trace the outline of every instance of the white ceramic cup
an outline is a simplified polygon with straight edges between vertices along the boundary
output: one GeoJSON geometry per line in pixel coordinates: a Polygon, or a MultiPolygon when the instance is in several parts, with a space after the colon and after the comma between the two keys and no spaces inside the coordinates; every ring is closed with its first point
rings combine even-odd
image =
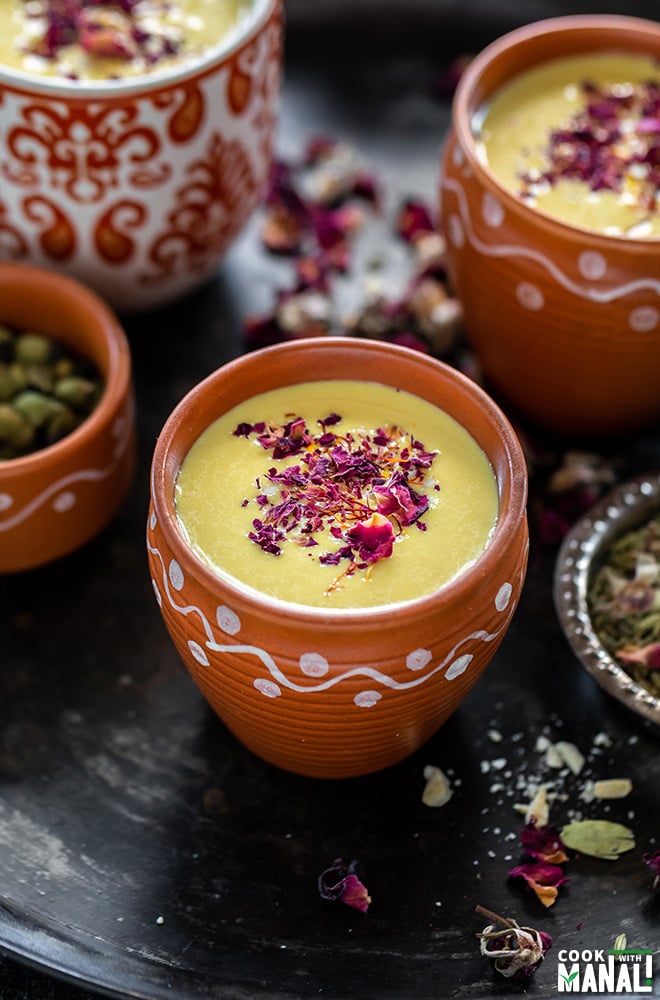
{"type": "Polygon", "coordinates": [[[280,79],[282,0],[254,0],[253,8],[225,38],[199,56],[165,71],[117,81],[77,81],[40,77],[0,66],[0,260],[30,263],[73,276],[90,286],[118,311],[135,311],[166,303],[208,279],[262,197],[270,165],[280,79]]]}

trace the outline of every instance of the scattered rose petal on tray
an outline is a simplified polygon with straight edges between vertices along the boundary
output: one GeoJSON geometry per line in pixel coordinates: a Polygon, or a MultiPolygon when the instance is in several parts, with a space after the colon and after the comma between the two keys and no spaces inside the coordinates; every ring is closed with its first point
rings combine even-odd
{"type": "Polygon", "coordinates": [[[496,971],[505,977],[524,981],[533,975],[552,944],[551,935],[530,927],[519,926],[515,920],[504,918],[478,905],[475,911],[492,921],[477,936],[480,940],[481,954],[493,961],[496,971]]]}
{"type": "Polygon", "coordinates": [[[552,826],[539,827],[532,819],[523,829],[521,833],[521,844],[526,853],[535,859],[552,864],[561,864],[569,860],[565,851],[559,830],[552,826]]]}
{"type": "Polygon", "coordinates": [[[516,866],[507,873],[509,878],[523,878],[529,887],[545,907],[550,907],[556,900],[559,888],[571,879],[565,875],[562,868],[558,865],[548,863],[544,861],[537,861],[516,866]]]}
{"type": "Polygon", "coordinates": [[[322,872],[318,880],[318,890],[321,898],[330,901],[339,901],[362,912],[367,912],[369,906],[372,901],[368,891],[356,873],[360,863],[355,859],[346,865],[342,859],[336,859],[331,866],[322,872]]]}
{"type": "Polygon", "coordinates": [[[657,889],[660,885],[660,850],[657,850],[651,853],[644,854],[642,859],[645,865],[649,867],[654,876],[652,887],[653,889],[657,889]]]}

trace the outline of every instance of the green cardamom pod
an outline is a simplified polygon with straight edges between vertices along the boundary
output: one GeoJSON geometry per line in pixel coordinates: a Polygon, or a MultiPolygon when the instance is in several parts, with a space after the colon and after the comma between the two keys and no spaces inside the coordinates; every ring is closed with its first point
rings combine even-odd
{"type": "Polygon", "coordinates": [[[35,437],[34,429],[28,420],[9,403],[0,403],[0,441],[3,445],[20,452],[28,449],[33,445],[35,437]]]}

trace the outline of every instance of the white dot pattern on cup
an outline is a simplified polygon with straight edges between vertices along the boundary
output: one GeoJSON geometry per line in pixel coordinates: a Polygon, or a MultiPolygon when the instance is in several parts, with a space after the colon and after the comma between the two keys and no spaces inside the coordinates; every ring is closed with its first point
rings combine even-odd
{"type": "Polygon", "coordinates": [[[162,607],[163,603],[162,595],[159,590],[155,579],[152,578],[152,586],[154,591],[155,597],[159,607],[162,607]]]}
{"type": "Polygon", "coordinates": [[[448,236],[450,241],[453,246],[460,249],[464,246],[465,240],[465,235],[462,222],[459,216],[455,214],[451,214],[447,222],[448,230],[448,236]]]}
{"type": "Polygon", "coordinates": [[[473,658],[473,654],[464,654],[455,660],[449,667],[446,672],[446,676],[447,680],[452,680],[464,673],[473,658]]]}
{"type": "Polygon", "coordinates": [[[301,671],[306,675],[310,677],[323,677],[329,672],[329,665],[327,659],[320,654],[313,652],[303,654],[300,658],[299,663],[301,671]]]}
{"type": "Polygon", "coordinates": [[[188,646],[192,655],[197,662],[204,666],[209,666],[209,659],[204,649],[200,645],[200,644],[193,640],[188,640],[188,646]]]}
{"type": "Polygon", "coordinates": [[[500,612],[504,611],[508,607],[512,594],[512,587],[510,583],[506,582],[499,588],[495,598],[495,606],[497,611],[500,612]]]}
{"type": "Polygon", "coordinates": [[[603,255],[595,251],[583,251],[578,258],[578,268],[583,277],[589,280],[597,280],[603,277],[607,270],[607,262],[603,255]]]}
{"type": "Polygon", "coordinates": [[[500,202],[491,194],[488,192],[484,194],[482,202],[482,217],[487,226],[493,228],[497,228],[501,226],[504,221],[505,215],[504,209],[500,202]]]}
{"type": "Polygon", "coordinates": [[[629,316],[629,326],[636,332],[644,333],[653,331],[657,326],[660,316],[659,310],[652,306],[642,306],[632,310],[629,316]]]}
{"type": "Polygon", "coordinates": [[[216,608],[216,620],[218,625],[226,634],[235,635],[241,630],[241,621],[238,615],[228,607],[224,605],[216,608]]]}
{"type": "Polygon", "coordinates": [[[431,651],[423,648],[419,648],[408,654],[406,660],[406,665],[409,670],[416,671],[423,669],[430,661],[432,657],[431,651]]]}
{"type": "Polygon", "coordinates": [[[267,679],[261,678],[254,679],[254,687],[262,694],[266,697],[273,699],[281,696],[282,692],[278,684],[267,679]]]}
{"type": "Polygon", "coordinates": [[[169,565],[168,574],[171,585],[176,591],[180,591],[183,588],[185,580],[181,566],[174,558],[169,565]]]}
{"type": "Polygon", "coordinates": [[[151,512],[149,524],[152,531],[157,527],[157,519],[156,515],[154,511],[151,512]]]}
{"type": "Polygon", "coordinates": [[[516,297],[519,303],[525,308],[531,311],[538,311],[542,309],[545,303],[544,295],[537,286],[531,283],[523,282],[516,287],[516,297]]]}
{"type": "Polygon", "coordinates": [[[381,700],[382,696],[379,692],[372,690],[366,690],[361,692],[354,697],[354,702],[356,706],[363,708],[373,707],[375,705],[381,700]]]}
{"type": "Polygon", "coordinates": [[[76,503],[76,495],[71,491],[64,491],[53,499],[53,509],[59,513],[63,513],[72,509],[76,503]]]}
{"type": "Polygon", "coordinates": [[[7,510],[13,505],[14,501],[13,497],[7,493],[0,493],[0,512],[3,512],[7,510]]]}

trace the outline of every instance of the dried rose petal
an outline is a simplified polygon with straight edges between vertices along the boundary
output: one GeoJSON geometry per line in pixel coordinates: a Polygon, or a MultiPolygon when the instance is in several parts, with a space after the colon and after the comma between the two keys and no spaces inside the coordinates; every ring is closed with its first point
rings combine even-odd
{"type": "Polygon", "coordinates": [[[642,647],[626,646],[616,651],[615,655],[624,662],[630,664],[640,664],[650,670],[660,669],[660,642],[655,642],[642,647]]]}
{"type": "Polygon", "coordinates": [[[546,908],[550,906],[556,901],[559,887],[570,879],[564,875],[563,871],[559,866],[542,861],[531,864],[525,864],[514,867],[507,875],[512,878],[519,877],[524,879],[546,908]]]}
{"type": "Polygon", "coordinates": [[[416,237],[423,233],[434,232],[435,228],[428,208],[420,201],[413,199],[407,199],[400,208],[396,220],[395,227],[398,234],[405,242],[413,243],[416,237]]]}
{"type": "Polygon", "coordinates": [[[303,157],[303,164],[308,167],[317,165],[318,163],[332,155],[338,145],[338,141],[330,136],[320,135],[310,139],[304,152],[303,157]]]}
{"type": "Polygon", "coordinates": [[[557,865],[568,861],[568,857],[565,852],[563,843],[558,829],[550,825],[540,827],[532,820],[521,830],[521,844],[526,853],[538,860],[557,865]]]}
{"type": "Polygon", "coordinates": [[[336,859],[331,866],[320,875],[318,881],[318,891],[322,899],[332,901],[339,901],[360,911],[366,913],[372,900],[366,888],[356,873],[359,863],[355,858],[347,865],[340,859],[336,859]]]}
{"type": "Polygon", "coordinates": [[[286,205],[279,203],[272,203],[265,208],[261,228],[261,240],[264,246],[269,252],[279,254],[294,254],[300,251],[306,232],[305,226],[301,222],[299,216],[291,211],[286,205]]]}
{"type": "Polygon", "coordinates": [[[360,561],[370,564],[392,555],[394,539],[394,531],[388,518],[376,512],[367,520],[358,523],[347,532],[348,539],[355,548],[360,561]]]}
{"type": "Polygon", "coordinates": [[[660,850],[656,850],[655,852],[643,855],[642,860],[651,870],[654,876],[653,887],[655,890],[660,884],[660,850]]]}

